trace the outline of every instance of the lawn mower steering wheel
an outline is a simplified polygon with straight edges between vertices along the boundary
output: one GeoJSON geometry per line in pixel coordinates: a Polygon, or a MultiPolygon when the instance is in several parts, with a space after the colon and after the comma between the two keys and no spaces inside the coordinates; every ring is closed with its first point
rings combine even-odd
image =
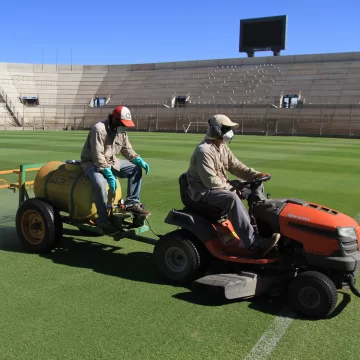
{"type": "Polygon", "coordinates": [[[247,181],[242,183],[242,185],[246,186],[247,185],[258,183],[263,183],[261,182],[267,181],[271,179],[271,175],[269,175],[259,178],[257,178],[250,180],[247,181]]]}

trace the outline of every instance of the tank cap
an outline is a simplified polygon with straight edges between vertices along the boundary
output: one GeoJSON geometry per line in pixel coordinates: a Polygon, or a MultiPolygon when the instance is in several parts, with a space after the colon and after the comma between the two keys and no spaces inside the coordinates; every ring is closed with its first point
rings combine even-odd
{"type": "Polygon", "coordinates": [[[81,163],[81,161],[79,160],[66,160],[65,163],[67,164],[76,165],[80,165],[81,163]]]}

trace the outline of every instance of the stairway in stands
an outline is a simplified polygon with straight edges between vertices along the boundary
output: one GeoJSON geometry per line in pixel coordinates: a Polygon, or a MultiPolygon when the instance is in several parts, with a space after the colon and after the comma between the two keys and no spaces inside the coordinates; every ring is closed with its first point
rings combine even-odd
{"type": "Polygon", "coordinates": [[[12,126],[23,126],[22,123],[23,119],[22,119],[9,98],[7,96],[3,89],[0,86],[0,116],[2,116],[3,114],[4,119],[8,119],[7,123],[12,126]]]}

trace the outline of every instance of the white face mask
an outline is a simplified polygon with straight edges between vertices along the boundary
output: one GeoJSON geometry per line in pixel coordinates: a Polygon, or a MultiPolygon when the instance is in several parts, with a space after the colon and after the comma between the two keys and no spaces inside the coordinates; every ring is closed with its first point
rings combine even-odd
{"type": "Polygon", "coordinates": [[[223,140],[225,143],[229,143],[232,139],[234,135],[233,131],[231,130],[230,130],[223,135],[223,140]]]}
{"type": "Polygon", "coordinates": [[[126,127],[124,126],[118,126],[117,128],[117,132],[118,134],[126,132],[126,127]]]}

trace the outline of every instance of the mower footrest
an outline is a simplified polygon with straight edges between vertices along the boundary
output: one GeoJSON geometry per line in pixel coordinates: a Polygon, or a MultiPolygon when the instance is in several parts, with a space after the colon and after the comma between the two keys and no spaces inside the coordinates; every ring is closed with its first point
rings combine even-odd
{"type": "Polygon", "coordinates": [[[212,287],[223,289],[225,297],[228,299],[232,299],[249,297],[257,295],[258,291],[257,290],[258,274],[254,273],[247,272],[243,272],[239,274],[219,274],[209,275],[201,278],[194,281],[194,285],[212,287]]]}

